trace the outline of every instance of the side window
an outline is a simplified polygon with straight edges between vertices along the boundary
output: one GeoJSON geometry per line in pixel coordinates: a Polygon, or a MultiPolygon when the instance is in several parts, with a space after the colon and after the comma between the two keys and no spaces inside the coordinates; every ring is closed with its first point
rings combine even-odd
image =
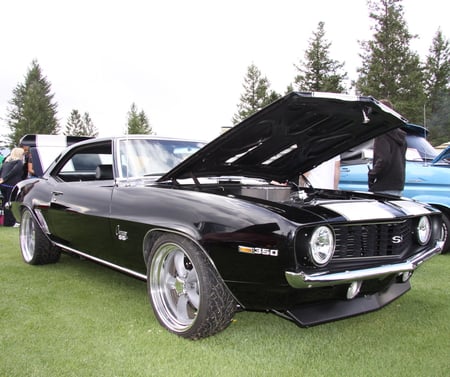
{"type": "Polygon", "coordinates": [[[95,144],[81,147],[76,149],[62,161],[54,175],[66,182],[73,181],[90,181],[98,179],[112,179],[112,162],[111,143],[95,144]],[[108,175],[104,173],[108,171],[108,175]]]}
{"type": "Polygon", "coordinates": [[[81,154],[76,154],[72,156],[72,158],[68,160],[66,164],[62,167],[61,172],[68,173],[68,172],[75,173],[79,173],[84,172],[88,173],[91,172],[95,172],[96,167],[101,164],[101,155],[94,153],[79,153],[81,154]]]}

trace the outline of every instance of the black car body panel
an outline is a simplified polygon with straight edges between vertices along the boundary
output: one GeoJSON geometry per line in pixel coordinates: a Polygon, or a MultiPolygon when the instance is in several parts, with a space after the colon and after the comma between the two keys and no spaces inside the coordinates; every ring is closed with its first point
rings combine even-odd
{"type": "Polygon", "coordinates": [[[403,123],[403,119],[371,98],[363,98],[293,93],[276,102],[210,143],[135,135],[89,140],[71,146],[52,164],[42,178],[24,181],[15,187],[11,203],[15,216],[21,219],[21,248],[26,263],[35,264],[57,260],[36,247],[34,240],[44,243],[35,229],[43,233],[51,246],[89,258],[147,281],[154,311],[162,325],[178,335],[193,339],[214,334],[226,327],[235,309],[273,311],[304,327],[377,309],[398,297],[409,289],[408,277],[420,264],[440,251],[439,237],[441,218],[439,211],[417,202],[370,194],[300,188],[294,183],[282,184],[330,157],[403,123]],[[206,306],[219,305],[208,318],[206,306]],[[213,291],[214,301],[209,301],[209,291],[213,291]],[[217,313],[224,314],[221,320],[217,320],[217,313]]]}

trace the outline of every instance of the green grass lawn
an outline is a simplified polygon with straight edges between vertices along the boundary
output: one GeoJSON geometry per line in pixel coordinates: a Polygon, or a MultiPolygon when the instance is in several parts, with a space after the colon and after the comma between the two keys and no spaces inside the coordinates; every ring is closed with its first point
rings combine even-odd
{"type": "Polygon", "coordinates": [[[63,255],[59,263],[45,266],[29,266],[22,261],[18,244],[18,229],[0,227],[0,377],[125,376],[351,376],[450,376],[450,255],[440,255],[423,265],[412,278],[412,290],[390,305],[376,312],[336,322],[305,329],[272,314],[246,312],[238,313],[230,327],[216,336],[198,341],[188,341],[171,334],[162,328],[155,319],[148,302],[145,283],[85,260],[63,255]]]}

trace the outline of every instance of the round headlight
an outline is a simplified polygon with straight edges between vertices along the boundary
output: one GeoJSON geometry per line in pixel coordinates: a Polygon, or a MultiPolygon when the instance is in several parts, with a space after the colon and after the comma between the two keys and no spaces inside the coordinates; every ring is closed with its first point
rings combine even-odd
{"type": "Polygon", "coordinates": [[[314,230],[311,236],[309,247],[310,256],[314,264],[321,266],[325,264],[330,260],[333,255],[335,247],[335,243],[333,231],[328,227],[324,226],[320,226],[314,230]]]}
{"type": "Polygon", "coordinates": [[[422,245],[426,244],[430,240],[431,234],[431,226],[429,218],[425,216],[424,216],[419,219],[419,220],[416,231],[417,235],[417,239],[420,245],[422,245]]]}

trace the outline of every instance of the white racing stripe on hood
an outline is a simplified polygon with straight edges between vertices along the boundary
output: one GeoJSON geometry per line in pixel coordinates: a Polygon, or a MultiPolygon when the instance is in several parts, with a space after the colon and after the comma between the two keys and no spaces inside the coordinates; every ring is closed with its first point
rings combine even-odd
{"type": "Polygon", "coordinates": [[[408,215],[425,215],[430,213],[430,211],[421,204],[413,201],[406,201],[400,200],[398,201],[393,201],[389,202],[396,206],[401,208],[403,212],[404,212],[408,215]]]}
{"type": "Polygon", "coordinates": [[[378,219],[391,219],[396,217],[388,207],[382,203],[375,201],[370,201],[356,202],[346,202],[338,203],[338,202],[323,204],[322,206],[336,212],[347,219],[349,221],[356,221],[378,219]]]}

